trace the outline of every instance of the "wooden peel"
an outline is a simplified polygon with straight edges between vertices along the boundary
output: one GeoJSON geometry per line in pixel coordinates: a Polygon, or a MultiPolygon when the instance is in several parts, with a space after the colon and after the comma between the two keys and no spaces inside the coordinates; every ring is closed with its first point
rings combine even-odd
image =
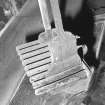
{"type": "MultiPolygon", "coordinates": [[[[49,90],[53,89],[55,88],[57,84],[63,83],[63,86],[65,86],[65,84],[69,82],[66,82],[72,79],[73,78],[77,78],[72,80],[78,81],[80,78],[87,78],[86,72],[84,72],[84,69],[80,58],[77,52],[76,38],[75,37],[71,35],[71,33],[64,32],[62,22],[61,16],[58,3],[58,0],[50,0],[53,16],[55,24],[55,28],[56,30],[55,34],[57,34],[58,35],[50,40],[51,41],[45,42],[40,42],[40,40],[35,41],[21,45],[16,47],[16,49],[24,67],[26,73],[29,78],[32,85],[35,90],[35,94],[38,95],[43,94],[49,90]],[[80,74],[84,74],[82,75],[80,77],[80,74]]],[[[48,35],[50,35],[54,34],[53,29],[51,29],[51,27],[50,23],[47,9],[46,2],[45,0],[38,0],[42,18],[43,24],[46,32],[50,30],[52,33],[48,35]]]]}

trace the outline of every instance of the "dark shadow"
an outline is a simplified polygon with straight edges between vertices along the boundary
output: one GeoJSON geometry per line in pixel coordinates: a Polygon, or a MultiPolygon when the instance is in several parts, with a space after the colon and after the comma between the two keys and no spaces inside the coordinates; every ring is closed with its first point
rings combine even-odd
{"type": "Polygon", "coordinates": [[[4,23],[7,23],[8,21],[8,19],[5,15],[2,7],[0,7],[0,21],[4,21],[4,23]]]}
{"type": "Polygon", "coordinates": [[[38,39],[38,34],[39,36],[40,32],[34,33],[36,32],[30,32],[32,33],[27,33],[27,34],[25,39],[27,43],[38,39]]]}
{"type": "Polygon", "coordinates": [[[25,39],[26,43],[36,40],[38,40],[39,34],[43,32],[44,32],[43,28],[42,30],[34,32],[31,32],[27,33],[25,39]]]}

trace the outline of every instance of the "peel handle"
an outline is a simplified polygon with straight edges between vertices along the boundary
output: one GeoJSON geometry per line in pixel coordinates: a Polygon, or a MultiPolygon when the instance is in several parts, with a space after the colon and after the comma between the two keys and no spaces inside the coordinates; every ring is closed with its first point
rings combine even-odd
{"type": "Polygon", "coordinates": [[[55,24],[55,26],[61,38],[65,37],[64,36],[64,31],[62,21],[61,15],[60,11],[59,4],[58,0],[50,0],[51,7],[54,20],[55,24]]]}
{"type": "Polygon", "coordinates": [[[44,27],[45,31],[50,30],[51,30],[51,26],[48,13],[47,7],[46,0],[38,0],[40,10],[41,14],[44,27]]]}

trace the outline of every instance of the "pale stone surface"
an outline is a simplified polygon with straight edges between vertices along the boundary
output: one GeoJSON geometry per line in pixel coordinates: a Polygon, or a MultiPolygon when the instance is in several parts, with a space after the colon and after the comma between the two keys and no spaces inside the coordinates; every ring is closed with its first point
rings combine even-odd
{"type": "Polygon", "coordinates": [[[13,93],[15,88],[16,90],[17,84],[21,78],[23,76],[24,72],[23,68],[19,59],[17,56],[16,50],[16,46],[19,44],[25,43],[25,36],[30,32],[40,31],[42,29],[42,25],[40,21],[41,19],[39,9],[36,5],[37,5],[37,0],[29,0],[22,9],[20,14],[18,15],[20,16],[13,17],[11,22],[8,24],[7,25],[4,30],[0,33],[0,104],[3,105],[7,104],[13,93]]]}

